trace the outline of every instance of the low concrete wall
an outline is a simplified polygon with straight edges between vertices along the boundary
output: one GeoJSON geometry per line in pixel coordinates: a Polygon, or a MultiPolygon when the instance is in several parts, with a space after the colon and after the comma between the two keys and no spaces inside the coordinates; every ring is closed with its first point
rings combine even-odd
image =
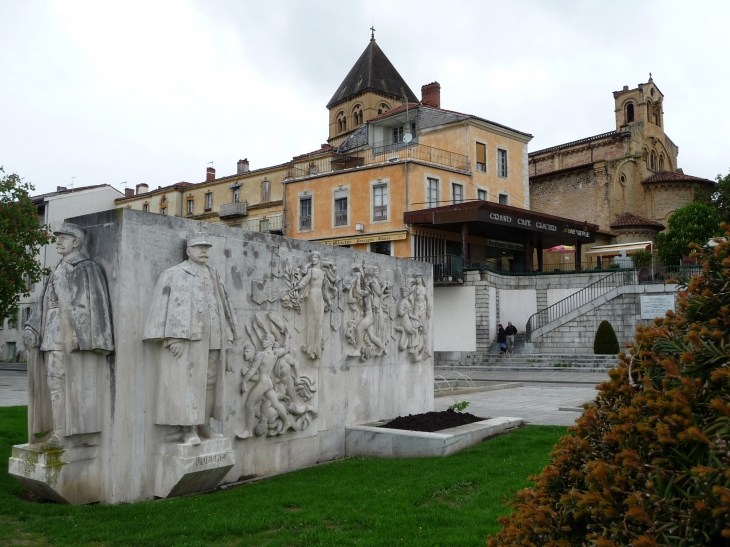
{"type": "Polygon", "coordinates": [[[456,350],[471,351],[476,351],[476,292],[473,286],[459,287],[461,286],[445,287],[434,287],[434,308],[433,312],[434,324],[434,351],[452,351],[456,350]]]}

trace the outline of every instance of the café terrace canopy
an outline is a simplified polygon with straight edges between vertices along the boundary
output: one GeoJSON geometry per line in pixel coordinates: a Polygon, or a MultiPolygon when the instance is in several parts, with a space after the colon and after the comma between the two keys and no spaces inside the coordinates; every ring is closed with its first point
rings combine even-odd
{"type": "Polygon", "coordinates": [[[462,225],[467,224],[469,235],[505,240],[523,244],[527,238],[534,248],[545,249],[559,245],[575,245],[577,241],[584,244],[595,242],[595,232],[599,229],[598,225],[588,223],[490,202],[472,201],[458,204],[406,212],[404,216],[404,222],[409,225],[426,227],[451,232],[462,233],[462,225]]]}
{"type": "Polygon", "coordinates": [[[463,257],[468,264],[468,236],[476,236],[523,244],[524,262],[527,267],[532,268],[532,249],[537,250],[538,267],[542,267],[542,250],[561,245],[576,245],[576,269],[580,269],[580,252],[582,244],[594,242],[599,225],[588,223],[490,202],[472,201],[457,204],[406,212],[403,219],[407,225],[428,227],[432,229],[461,234],[463,257]]]}

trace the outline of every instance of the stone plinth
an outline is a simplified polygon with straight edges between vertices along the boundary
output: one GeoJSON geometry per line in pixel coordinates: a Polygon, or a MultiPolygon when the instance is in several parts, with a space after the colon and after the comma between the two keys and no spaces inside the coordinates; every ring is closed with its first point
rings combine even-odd
{"type": "Polygon", "coordinates": [[[13,446],[9,463],[9,472],[32,492],[40,497],[61,503],[76,504],[86,504],[100,501],[100,475],[99,446],[51,447],[41,444],[24,444],[13,446]]]}
{"type": "Polygon", "coordinates": [[[171,443],[164,443],[159,446],[155,459],[155,496],[162,498],[172,497],[212,489],[218,485],[235,463],[235,453],[232,449],[231,439],[218,439],[202,440],[200,445],[195,446],[171,443]]]}

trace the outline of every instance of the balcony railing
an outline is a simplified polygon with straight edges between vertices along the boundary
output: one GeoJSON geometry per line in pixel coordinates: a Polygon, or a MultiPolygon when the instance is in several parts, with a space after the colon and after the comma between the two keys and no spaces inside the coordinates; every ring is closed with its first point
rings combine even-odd
{"type": "Polygon", "coordinates": [[[433,267],[434,285],[444,285],[462,283],[464,278],[463,271],[463,260],[461,256],[445,254],[447,255],[437,255],[414,257],[410,257],[413,260],[430,263],[433,267]]]}
{"type": "Polygon", "coordinates": [[[246,221],[243,226],[243,228],[251,231],[270,232],[278,232],[282,231],[283,225],[283,214],[278,214],[276,215],[271,215],[264,218],[251,219],[246,221]]]}
{"type": "Polygon", "coordinates": [[[338,211],[336,212],[335,213],[335,226],[346,226],[348,222],[348,218],[347,211],[338,211]]]}
{"type": "Polygon", "coordinates": [[[373,217],[373,221],[378,221],[387,220],[387,204],[382,206],[374,206],[373,217]]]}
{"type": "Polygon", "coordinates": [[[410,143],[378,143],[367,149],[347,153],[347,155],[339,155],[334,158],[330,157],[299,161],[296,166],[289,169],[286,175],[286,179],[298,179],[338,171],[373,165],[402,161],[407,159],[421,161],[464,171],[469,170],[468,157],[460,154],[412,142],[410,143]]]}
{"type": "Polygon", "coordinates": [[[304,231],[311,230],[312,228],[312,218],[310,217],[300,217],[299,222],[299,230],[304,231]]]}
{"type": "Polygon", "coordinates": [[[231,203],[221,204],[220,209],[219,216],[221,219],[234,218],[248,215],[247,206],[247,202],[233,202],[231,203]]]}

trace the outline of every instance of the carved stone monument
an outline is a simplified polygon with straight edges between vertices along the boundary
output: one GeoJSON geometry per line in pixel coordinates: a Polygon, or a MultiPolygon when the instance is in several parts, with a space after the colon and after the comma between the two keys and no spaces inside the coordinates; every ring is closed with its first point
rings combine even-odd
{"type": "Polygon", "coordinates": [[[24,328],[24,343],[28,351],[29,402],[28,411],[28,444],[14,447],[9,470],[37,494],[72,503],[87,503],[99,500],[98,434],[102,429],[99,413],[99,391],[96,377],[106,365],[106,358],[114,349],[110,309],[104,272],[94,261],[80,253],[86,237],[85,228],[66,222],[56,232],[56,249],[62,257],[43,287],[42,295],[24,328]],[[48,481],[57,484],[54,493],[48,496],[48,481]]]}
{"type": "Polygon", "coordinates": [[[70,503],[119,503],[203,491],[244,477],[273,475],[345,456],[345,427],[433,409],[432,310],[431,268],[428,264],[182,219],[121,209],[72,219],[76,227],[58,230],[60,244],[70,239],[72,249],[50,278],[43,299],[27,327],[28,345],[37,348],[31,362],[29,444],[14,446],[9,471],[41,496],[70,503]],[[86,234],[85,256],[78,254],[86,234]]]}

